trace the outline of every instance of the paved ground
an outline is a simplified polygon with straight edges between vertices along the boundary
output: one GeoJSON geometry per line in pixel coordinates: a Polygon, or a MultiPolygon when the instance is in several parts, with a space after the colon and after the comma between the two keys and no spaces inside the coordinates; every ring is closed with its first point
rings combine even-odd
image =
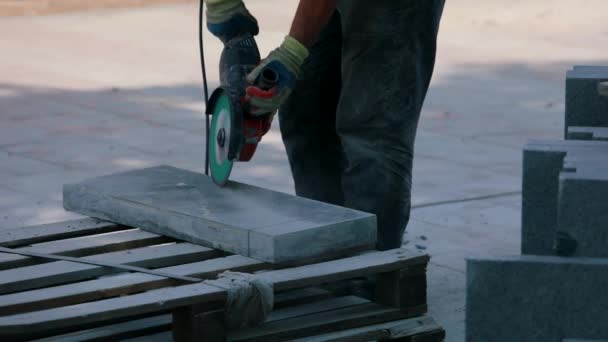
{"type": "Polygon", "coordinates": [[[0,0],[0,16],[42,15],[82,11],[96,9],[121,8],[142,7],[161,4],[186,3],[191,3],[195,1],[191,0],[97,0],[93,1],[73,0],[0,0]]]}
{"type": "MultiPolygon", "coordinates": [[[[464,313],[465,257],[517,253],[519,244],[521,149],[528,138],[559,138],[562,131],[564,72],[573,64],[608,64],[604,46],[608,46],[608,25],[604,19],[608,3],[602,0],[553,1],[549,0],[448,0],[442,29],[437,69],[420,125],[415,164],[413,219],[407,234],[407,245],[430,252],[434,258],[429,270],[430,312],[448,329],[448,341],[464,341],[464,313]]],[[[196,42],[196,6],[192,4],[121,10],[112,10],[42,17],[0,18],[0,229],[73,218],[61,208],[61,184],[100,174],[159,164],[168,164],[201,171],[203,160],[203,109],[196,42]]],[[[275,126],[251,164],[237,166],[234,178],[281,191],[292,192],[292,184],[281,141],[275,126]]],[[[265,52],[281,41],[296,2],[292,0],[249,1],[252,11],[262,19],[261,46],[265,52]]],[[[215,41],[208,41],[210,80],[217,80],[215,68],[219,47],[215,41]]]]}

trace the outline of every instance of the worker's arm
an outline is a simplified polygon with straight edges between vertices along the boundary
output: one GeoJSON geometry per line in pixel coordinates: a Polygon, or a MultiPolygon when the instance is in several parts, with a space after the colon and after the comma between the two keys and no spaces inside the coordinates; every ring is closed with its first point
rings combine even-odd
{"type": "Polygon", "coordinates": [[[292,23],[290,33],[289,35],[297,40],[308,48],[315,42],[321,31],[325,26],[335,11],[336,8],[337,0],[301,0],[292,23]]]}
{"type": "Polygon", "coordinates": [[[316,40],[336,9],[337,0],[300,0],[289,34],[279,48],[275,49],[265,60],[248,75],[248,81],[253,85],[247,89],[248,101],[254,108],[253,113],[264,113],[275,112],[286,99],[293,90],[302,65],[309,53],[308,49],[316,40]],[[254,85],[265,70],[269,70],[279,77],[275,87],[269,90],[262,90],[254,85]]]}

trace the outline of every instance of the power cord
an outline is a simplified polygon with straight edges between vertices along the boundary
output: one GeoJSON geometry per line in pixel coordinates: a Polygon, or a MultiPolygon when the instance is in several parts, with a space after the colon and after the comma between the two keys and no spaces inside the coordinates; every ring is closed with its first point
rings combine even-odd
{"type": "Polygon", "coordinates": [[[205,175],[209,176],[209,144],[210,122],[209,116],[210,115],[206,114],[209,101],[208,86],[206,71],[204,52],[203,33],[203,25],[204,5],[204,1],[200,0],[199,13],[199,45],[200,59],[202,75],[204,93],[205,107],[205,121],[206,125],[205,144],[205,175]]]}

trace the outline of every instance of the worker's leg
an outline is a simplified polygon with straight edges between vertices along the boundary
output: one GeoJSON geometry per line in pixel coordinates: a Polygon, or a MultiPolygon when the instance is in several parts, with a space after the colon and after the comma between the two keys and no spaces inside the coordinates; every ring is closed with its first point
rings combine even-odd
{"type": "Polygon", "coordinates": [[[310,55],[302,67],[302,73],[293,92],[286,103],[281,108],[279,114],[282,135],[286,148],[295,184],[296,193],[301,196],[339,205],[343,205],[343,197],[341,185],[341,177],[343,166],[342,149],[335,128],[336,107],[339,99],[340,89],[341,30],[339,17],[336,13],[325,28],[316,44],[310,49],[310,55]]]}
{"type": "Polygon", "coordinates": [[[341,139],[347,163],[342,180],[346,206],[378,215],[378,248],[383,250],[400,247],[404,231],[409,220],[412,165],[414,142],[419,116],[434,67],[437,31],[443,7],[444,0],[378,0],[374,1],[344,0],[339,4],[343,33],[342,91],[337,113],[337,130],[341,139]]]}

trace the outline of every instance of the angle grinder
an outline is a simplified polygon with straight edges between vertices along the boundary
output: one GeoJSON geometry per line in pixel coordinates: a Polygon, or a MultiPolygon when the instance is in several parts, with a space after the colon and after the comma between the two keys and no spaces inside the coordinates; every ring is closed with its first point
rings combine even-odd
{"type": "MultiPolygon", "coordinates": [[[[257,45],[253,36],[248,34],[232,39],[226,43],[220,59],[220,87],[213,92],[209,100],[206,113],[212,117],[208,138],[208,159],[212,179],[218,186],[224,186],[228,179],[235,161],[245,162],[251,160],[261,139],[270,129],[274,113],[265,113],[260,115],[252,114],[245,99],[245,90],[248,85],[246,77],[260,61],[260,55],[257,45]]],[[[276,83],[279,76],[269,70],[265,70],[255,85],[260,88],[266,90],[271,89],[276,83]]]]}
{"type": "MultiPolygon", "coordinates": [[[[220,59],[220,87],[209,97],[208,92],[203,43],[203,0],[200,0],[199,15],[199,47],[206,108],[206,134],[207,138],[206,147],[205,174],[209,175],[210,170],[212,181],[220,187],[226,185],[235,161],[245,162],[251,160],[263,135],[269,131],[275,113],[252,114],[245,98],[247,85],[246,77],[261,61],[258,46],[252,34],[243,34],[224,43],[224,47],[220,59]]],[[[272,89],[278,81],[278,75],[270,70],[265,70],[253,86],[266,90],[272,89]]]]}

